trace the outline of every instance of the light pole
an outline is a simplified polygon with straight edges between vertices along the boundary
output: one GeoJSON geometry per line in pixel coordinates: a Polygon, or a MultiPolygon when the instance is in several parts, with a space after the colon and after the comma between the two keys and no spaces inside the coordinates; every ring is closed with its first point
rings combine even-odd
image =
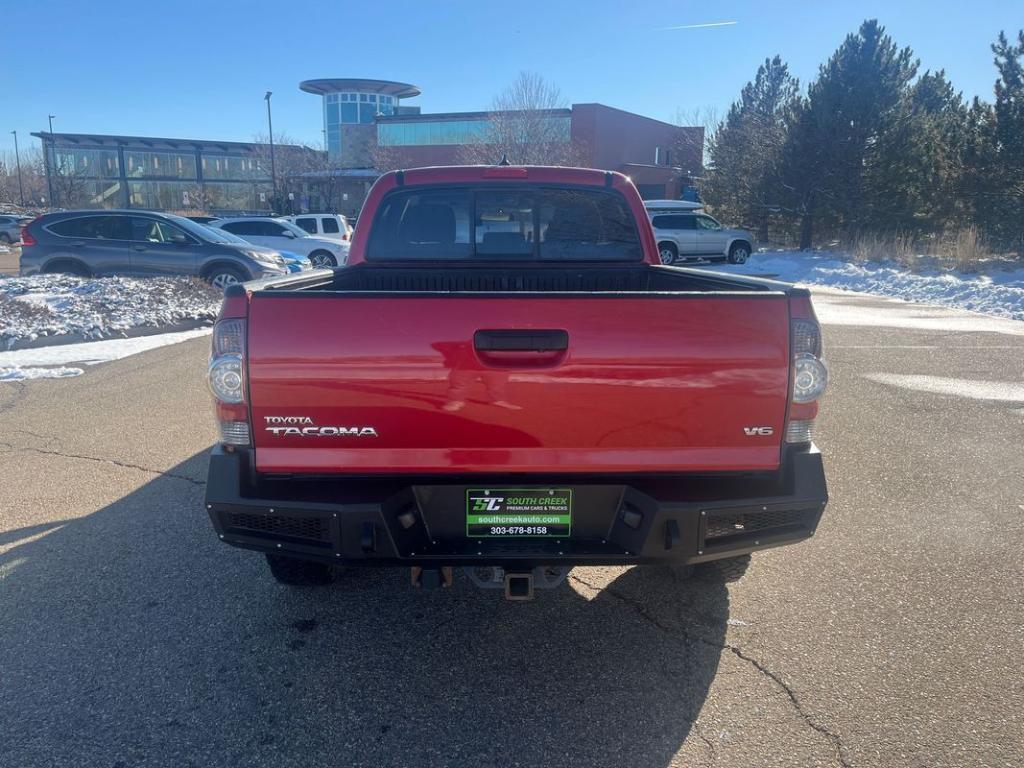
{"type": "Polygon", "coordinates": [[[273,194],[275,205],[277,201],[277,186],[273,138],[271,110],[271,101],[272,91],[267,91],[265,97],[267,104],[268,127],[271,169],[273,194]]]}
{"type": "Polygon", "coordinates": [[[48,137],[50,145],[49,150],[44,144],[44,162],[47,180],[48,195],[51,208],[55,206],[53,191],[50,155],[55,152],[54,147],[52,120],[56,117],[52,115],[48,115],[49,127],[49,135],[48,137]]]}
{"type": "Polygon", "coordinates": [[[18,180],[20,203],[23,208],[25,206],[25,202],[19,152],[17,136],[17,131],[15,130],[10,131],[14,137],[14,142],[18,180]]]}

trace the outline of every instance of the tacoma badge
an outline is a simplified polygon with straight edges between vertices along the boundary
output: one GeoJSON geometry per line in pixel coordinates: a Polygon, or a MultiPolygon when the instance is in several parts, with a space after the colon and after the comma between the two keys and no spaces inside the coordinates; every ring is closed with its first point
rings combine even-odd
{"type": "Polygon", "coordinates": [[[310,417],[298,416],[265,416],[266,430],[277,436],[339,437],[376,437],[379,435],[374,428],[369,426],[316,426],[310,417]]]}

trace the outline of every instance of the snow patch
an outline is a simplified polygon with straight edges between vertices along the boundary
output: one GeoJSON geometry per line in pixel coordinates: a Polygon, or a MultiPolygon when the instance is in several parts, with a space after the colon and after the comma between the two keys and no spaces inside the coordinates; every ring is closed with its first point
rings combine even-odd
{"type": "Polygon", "coordinates": [[[80,368],[60,366],[55,368],[27,367],[0,367],[0,382],[7,381],[21,381],[33,379],[56,378],[66,378],[81,375],[84,371],[80,368]]]}
{"type": "Polygon", "coordinates": [[[1024,385],[1016,382],[1005,382],[985,380],[974,380],[924,375],[910,375],[886,373],[864,373],[865,379],[888,385],[916,391],[979,400],[1011,402],[1024,402],[1024,385]]]}
{"type": "Polygon", "coordinates": [[[18,381],[41,378],[60,378],[83,374],[82,368],[65,367],[73,363],[91,365],[120,359],[146,351],[182,342],[210,334],[210,328],[123,339],[115,339],[0,352],[0,381],[18,381]]]}
{"type": "Polygon", "coordinates": [[[769,277],[786,282],[829,286],[842,289],[902,299],[907,301],[951,307],[1024,321],[1024,269],[997,271],[985,275],[933,270],[912,273],[893,263],[855,263],[834,252],[757,252],[743,265],[712,265],[708,269],[729,273],[769,277]]]}
{"type": "Polygon", "coordinates": [[[119,277],[90,279],[64,275],[39,275],[30,277],[0,278],[0,347],[9,349],[16,343],[49,336],[76,335],[89,339],[120,335],[131,329],[147,327],[158,328],[183,322],[215,319],[222,297],[220,292],[199,280],[191,278],[158,277],[146,279],[119,277]]]}
{"type": "Polygon", "coordinates": [[[1015,336],[1024,336],[1024,323],[1015,320],[972,313],[935,306],[913,304],[893,299],[886,302],[853,300],[849,293],[824,289],[815,290],[814,301],[815,312],[821,324],[830,325],[898,328],[917,330],[975,333],[987,332],[1015,336]]]}

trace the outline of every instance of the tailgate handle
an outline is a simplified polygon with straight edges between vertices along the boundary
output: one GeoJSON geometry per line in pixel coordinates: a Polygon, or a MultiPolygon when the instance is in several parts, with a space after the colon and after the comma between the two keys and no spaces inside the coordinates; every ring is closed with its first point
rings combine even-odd
{"type": "Polygon", "coordinates": [[[540,352],[565,351],[568,347],[568,332],[564,330],[477,330],[474,335],[474,346],[479,351],[508,352],[540,352]]]}

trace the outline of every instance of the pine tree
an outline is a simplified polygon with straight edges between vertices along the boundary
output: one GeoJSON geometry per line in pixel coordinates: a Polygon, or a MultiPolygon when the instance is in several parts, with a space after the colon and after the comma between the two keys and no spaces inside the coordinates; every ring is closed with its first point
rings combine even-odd
{"type": "Polygon", "coordinates": [[[739,100],[733,103],[725,119],[718,127],[710,143],[709,156],[711,170],[703,191],[705,200],[721,215],[733,221],[757,223],[758,237],[762,242],[767,240],[770,213],[780,205],[779,175],[781,158],[789,123],[799,95],[799,83],[790,74],[787,66],[778,55],[766,60],[759,68],[754,79],[742,89],[739,100]]]}
{"type": "Polygon", "coordinates": [[[868,169],[879,164],[882,158],[880,139],[896,124],[910,82],[915,75],[918,64],[909,48],[899,49],[876,20],[866,20],[856,34],[849,35],[826,64],[822,66],[791,131],[785,154],[785,185],[790,191],[790,206],[802,219],[801,246],[809,248],[815,222],[819,219],[849,230],[856,230],[868,226],[870,213],[878,208],[879,199],[886,191],[868,184],[872,179],[868,169]]]}
{"type": "Polygon", "coordinates": [[[1019,255],[1024,256],[1024,30],[1020,30],[1015,44],[1002,31],[992,48],[999,77],[995,84],[994,123],[992,127],[994,143],[993,163],[989,170],[995,186],[991,208],[979,212],[980,216],[988,221],[991,230],[1002,243],[1015,249],[1019,255]]]}
{"type": "Polygon", "coordinates": [[[968,113],[961,94],[955,90],[942,71],[934,73],[925,72],[907,92],[896,111],[896,117],[885,132],[879,135],[873,153],[874,162],[865,168],[866,188],[874,192],[866,198],[870,206],[870,230],[892,233],[898,232],[915,236],[938,234],[957,219],[962,206],[959,191],[963,178],[963,150],[966,136],[968,113]]]}

